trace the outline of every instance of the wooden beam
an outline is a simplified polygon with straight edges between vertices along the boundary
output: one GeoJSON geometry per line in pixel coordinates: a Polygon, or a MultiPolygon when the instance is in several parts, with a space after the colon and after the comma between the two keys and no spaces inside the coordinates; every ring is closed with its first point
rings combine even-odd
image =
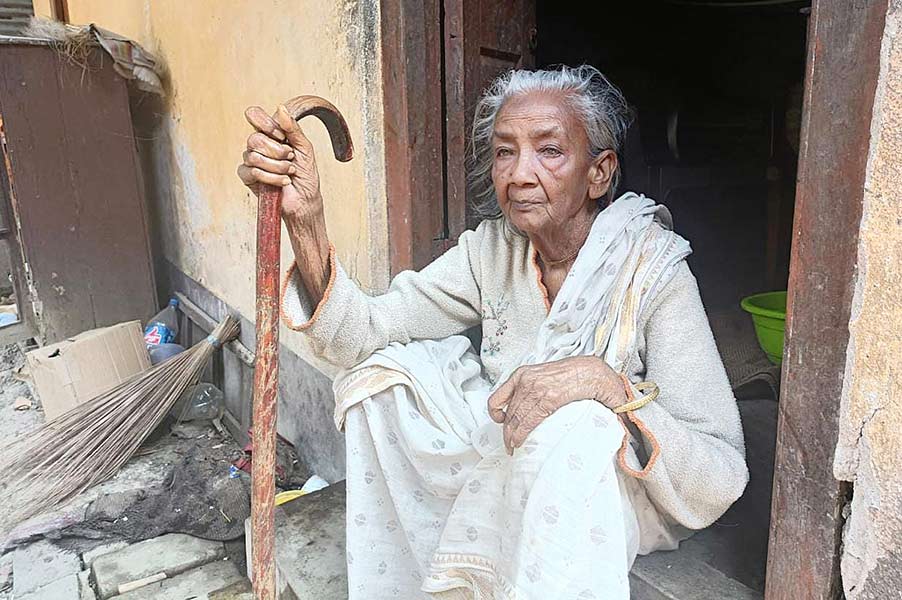
{"type": "MultiPolygon", "coordinates": [[[[179,301],[179,310],[185,314],[188,318],[204,331],[208,333],[212,332],[218,322],[209,315],[188,298],[186,295],[180,292],[175,292],[174,295],[179,301]]],[[[254,353],[239,341],[236,339],[225,344],[225,347],[232,351],[238,358],[242,362],[253,369],[255,362],[255,357],[254,353]]]]}
{"type": "Polygon", "coordinates": [[[70,19],[68,7],[68,0],[52,0],[51,5],[51,17],[64,23],[69,23],[70,19]]]}
{"type": "Polygon", "coordinates": [[[848,329],[853,291],[873,102],[879,70],[879,58],[887,0],[844,2],[815,0],[810,17],[807,67],[789,285],[786,344],[783,366],[766,589],[767,600],[824,600],[840,597],[839,560],[843,520],[841,512],[849,490],[833,477],[832,466],[838,435],[839,408],[849,335],[848,329]]]}

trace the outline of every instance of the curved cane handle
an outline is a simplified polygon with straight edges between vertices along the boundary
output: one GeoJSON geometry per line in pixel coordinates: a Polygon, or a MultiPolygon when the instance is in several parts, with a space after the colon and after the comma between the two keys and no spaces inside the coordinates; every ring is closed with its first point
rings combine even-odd
{"type": "Polygon", "coordinates": [[[343,162],[351,161],[353,154],[353,145],[347,124],[343,116],[335,106],[323,98],[312,95],[302,95],[291,99],[284,104],[295,120],[299,120],[306,116],[311,115],[317,117],[325,126],[330,136],[334,154],[337,160],[343,162]]]}

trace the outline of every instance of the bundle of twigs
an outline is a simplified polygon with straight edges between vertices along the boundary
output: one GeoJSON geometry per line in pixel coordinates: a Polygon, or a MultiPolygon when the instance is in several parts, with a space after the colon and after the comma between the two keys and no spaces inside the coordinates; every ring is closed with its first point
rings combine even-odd
{"type": "Polygon", "coordinates": [[[218,324],[214,331],[203,341],[47,423],[35,431],[15,440],[0,451],[0,506],[4,507],[8,526],[54,506],[111,477],[138,449],[151,432],[160,424],[183,392],[190,386],[196,384],[214,350],[235,337],[239,328],[238,321],[229,315],[218,324]]]}

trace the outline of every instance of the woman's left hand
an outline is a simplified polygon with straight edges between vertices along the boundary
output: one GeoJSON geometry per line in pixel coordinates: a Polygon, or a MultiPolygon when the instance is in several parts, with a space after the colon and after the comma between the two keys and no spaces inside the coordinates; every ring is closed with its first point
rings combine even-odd
{"type": "Polygon", "coordinates": [[[563,406],[574,401],[593,398],[612,409],[625,403],[628,399],[621,379],[602,358],[592,356],[579,356],[537,365],[519,367],[504,384],[498,388],[488,401],[489,414],[494,421],[504,424],[503,432],[505,445],[510,454],[525,441],[526,437],[547,417],[563,406]]]}

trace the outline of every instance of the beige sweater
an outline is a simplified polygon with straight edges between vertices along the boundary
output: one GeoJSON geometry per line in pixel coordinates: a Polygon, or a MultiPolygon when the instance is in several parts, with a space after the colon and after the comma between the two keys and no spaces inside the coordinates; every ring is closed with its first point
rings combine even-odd
{"type": "MultiPolygon", "coordinates": [[[[304,333],[314,354],[337,368],[352,367],[391,342],[405,343],[418,339],[441,339],[482,323],[483,338],[480,352],[486,373],[493,382],[530,347],[550,307],[533,248],[527,238],[513,234],[502,220],[490,220],[461,235],[459,243],[421,271],[398,273],[386,293],[375,297],[364,294],[337,263],[332,250],[332,278],[320,305],[313,307],[293,266],[287,275],[282,294],[282,318],[288,327],[304,333]]],[[[658,399],[631,414],[637,439],[630,440],[636,452],[621,452],[621,468],[643,480],[648,496],[659,510],[689,529],[701,529],[713,523],[743,493],[748,477],[744,454],[744,440],[737,407],[703,307],[694,276],[684,261],[640,317],[638,345],[625,370],[631,382],[654,381],[662,391],[658,399]]]]}

